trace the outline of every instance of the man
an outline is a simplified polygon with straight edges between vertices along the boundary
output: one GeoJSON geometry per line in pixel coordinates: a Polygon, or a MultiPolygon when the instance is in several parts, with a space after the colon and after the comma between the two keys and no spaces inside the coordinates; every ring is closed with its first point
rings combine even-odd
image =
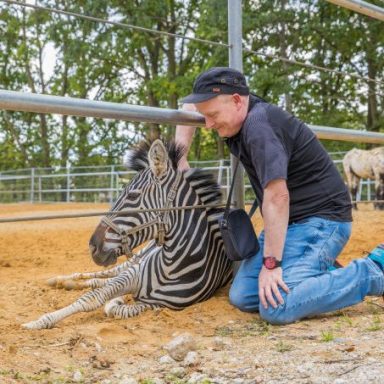
{"type": "MultiPolygon", "coordinates": [[[[183,99],[184,110],[196,110],[205,117],[206,128],[216,130],[219,136],[225,138],[232,154],[239,157],[249,177],[260,207],[265,228],[259,236],[260,252],[253,257],[242,262],[231,287],[229,296],[232,304],[243,311],[253,312],[258,311],[263,319],[274,324],[287,324],[305,317],[335,310],[358,303],[367,295],[382,295],[384,290],[384,250],[378,247],[367,258],[355,260],[346,267],[329,271],[348,240],[351,232],[351,202],[346,186],[332,161],[314,134],[303,122],[276,106],[270,104],[250,93],[244,76],[236,70],[224,67],[215,67],[199,75],[195,81],[192,94],[183,99]]],[[[176,141],[189,148],[194,132],[194,127],[178,126],[176,132],[176,141]]],[[[179,165],[181,169],[188,168],[186,156],[179,165]]]]}

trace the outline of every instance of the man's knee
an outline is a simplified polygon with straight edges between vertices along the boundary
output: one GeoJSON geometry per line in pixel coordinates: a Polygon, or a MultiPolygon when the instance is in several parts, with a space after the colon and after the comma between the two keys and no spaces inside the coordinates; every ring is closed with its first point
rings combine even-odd
{"type": "Polygon", "coordinates": [[[270,304],[266,310],[261,304],[259,308],[260,317],[267,322],[273,325],[284,325],[293,323],[300,319],[292,313],[291,314],[286,311],[285,305],[280,305],[276,308],[273,308],[270,304]]]}
{"type": "Polygon", "coordinates": [[[229,292],[229,300],[232,305],[236,307],[240,310],[244,312],[256,312],[258,309],[258,301],[253,298],[249,295],[245,294],[246,293],[237,289],[232,286],[229,292]]]}

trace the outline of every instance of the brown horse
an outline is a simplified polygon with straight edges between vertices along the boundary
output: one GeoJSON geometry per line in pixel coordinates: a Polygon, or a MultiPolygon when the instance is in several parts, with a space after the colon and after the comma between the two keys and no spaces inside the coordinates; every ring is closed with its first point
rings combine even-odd
{"type": "Polygon", "coordinates": [[[353,207],[357,210],[356,197],[360,179],[369,179],[375,181],[375,188],[376,200],[374,203],[374,209],[384,209],[384,147],[379,147],[369,150],[353,149],[346,153],[343,159],[343,165],[344,171],[351,194],[353,202],[353,207]]]}

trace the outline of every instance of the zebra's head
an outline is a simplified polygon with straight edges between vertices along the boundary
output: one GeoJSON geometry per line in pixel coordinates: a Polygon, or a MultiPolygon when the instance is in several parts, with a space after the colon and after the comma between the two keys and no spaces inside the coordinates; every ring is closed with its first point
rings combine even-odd
{"type": "MultiPolygon", "coordinates": [[[[91,238],[89,244],[92,257],[96,264],[107,266],[115,263],[117,258],[122,255],[130,256],[132,249],[149,240],[155,239],[160,246],[167,240],[170,231],[175,231],[174,218],[181,211],[167,211],[166,208],[178,206],[215,203],[221,200],[221,196],[219,188],[211,176],[194,170],[182,172],[177,169],[177,165],[183,153],[183,148],[172,142],[165,145],[160,140],[156,140],[152,144],[144,143],[129,152],[127,166],[138,172],[118,198],[112,209],[119,212],[102,219],[91,238]],[[147,210],[143,212],[139,210],[147,210]]],[[[191,213],[186,211],[182,215],[186,217],[191,213]]]]}

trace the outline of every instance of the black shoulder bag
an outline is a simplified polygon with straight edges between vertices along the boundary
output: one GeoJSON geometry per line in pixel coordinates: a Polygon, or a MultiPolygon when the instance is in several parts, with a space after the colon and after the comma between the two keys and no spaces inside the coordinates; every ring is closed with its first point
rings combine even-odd
{"type": "Polygon", "coordinates": [[[250,218],[257,206],[255,202],[251,210],[250,216],[242,209],[230,209],[231,199],[237,170],[239,163],[239,159],[236,157],[236,164],[225,210],[222,218],[219,219],[219,225],[223,240],[225,249],[227,256],[230,260],[237,261],[249,258],[255,255],[260,249],[259,243],[250,218]]]}

